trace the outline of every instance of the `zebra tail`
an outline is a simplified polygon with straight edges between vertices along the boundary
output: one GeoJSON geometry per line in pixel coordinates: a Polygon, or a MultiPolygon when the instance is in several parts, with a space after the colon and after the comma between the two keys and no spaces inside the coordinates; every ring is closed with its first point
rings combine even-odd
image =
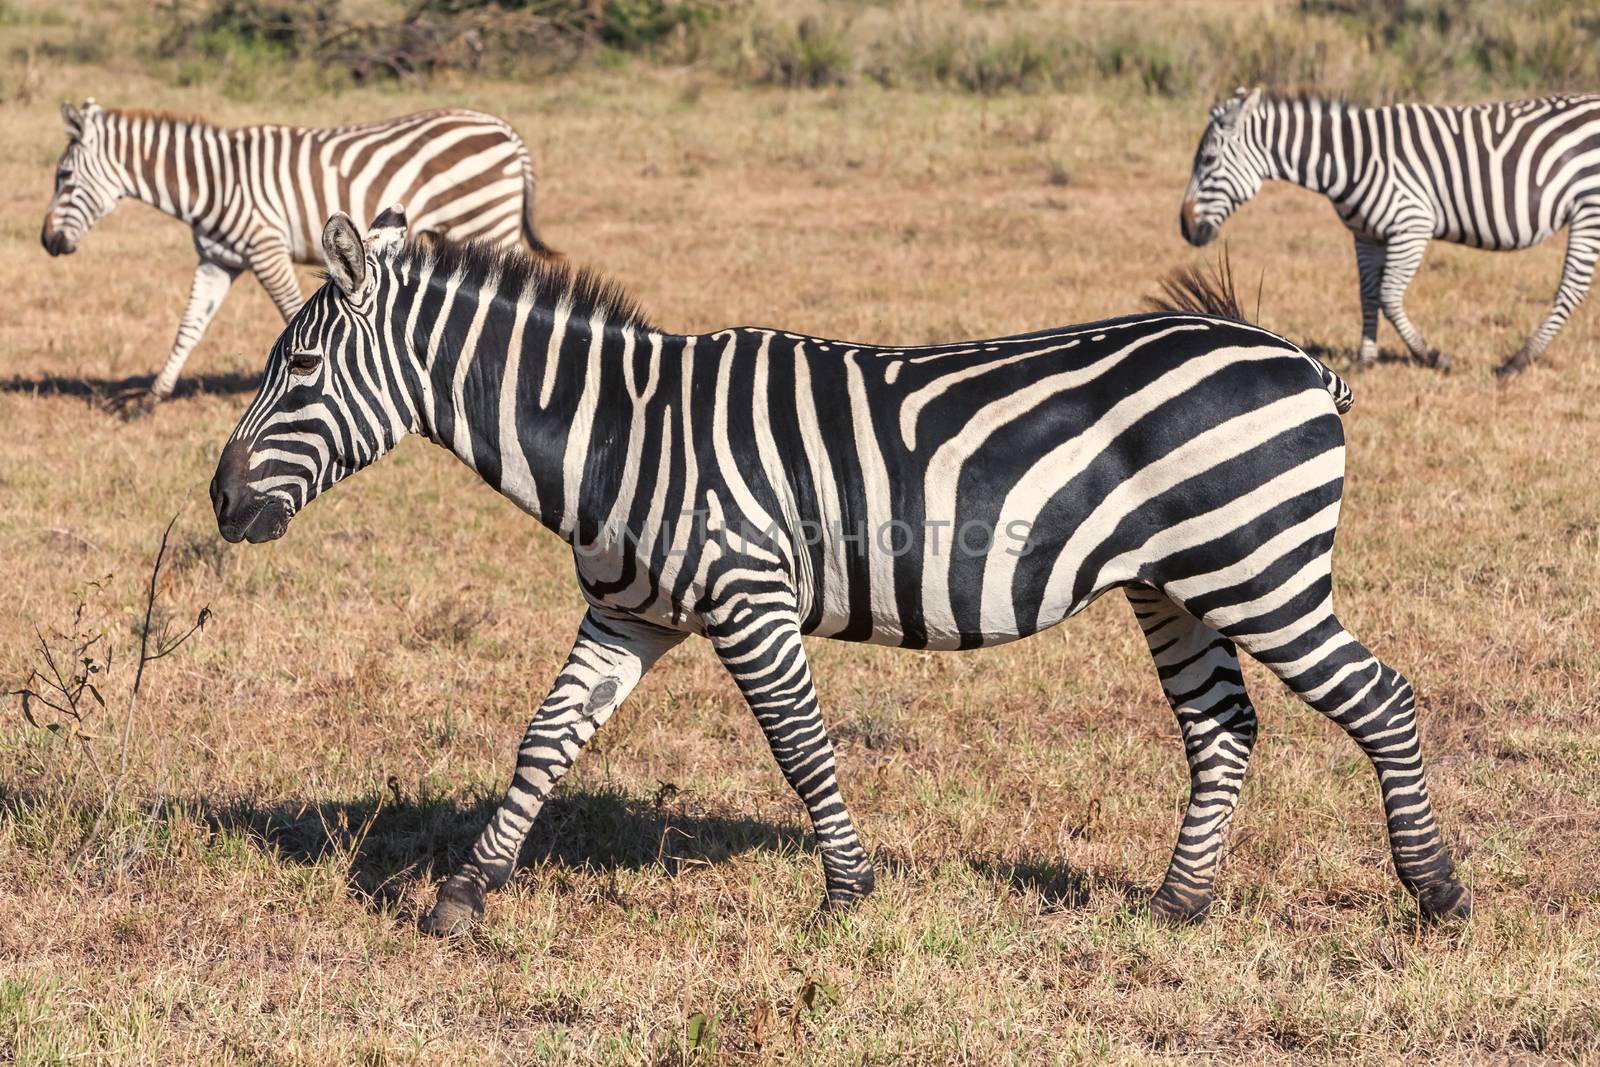
{"type": "Polygon", "coordinates": [[[1341,415],[1349,411],[1354,405],[1354,394],[1347,382],[1319,359],[1306,354],[1306,358],[1312,362],[1321,376],[1324,386],[1332,397],[1337,411],[1341,415]]]}
{"type": "Polygon", "coordinates": [[[522,217],[522,236],[529,249],[537,258],[550,262],[558,262],[566,258],[563,254],[546,244],[538,235],[535,223],[536,179],[531,158],[524,146],[521,156],[521,163],[524,187],[522,217]]]}
{"type": "MultiPolygon", "coordinates": [[[[1160,294],[1147,299],[1146,304],[1149,309],[1157,311],[1201,314],[1256,326],[1242,310],[1235,287],[1230,259],[1225,248],[1215,267],[1208,272],[1198,267],[1186,267],[1171,273],[1162,280],[1160,294]]],[[[1302,351],[1302,355],[1315,367],[1334,402],[1336,411],[1342,415],[1350,410],[1354,403],[1354,395],[1349,385],[1320,359],[1302,351]]]]}

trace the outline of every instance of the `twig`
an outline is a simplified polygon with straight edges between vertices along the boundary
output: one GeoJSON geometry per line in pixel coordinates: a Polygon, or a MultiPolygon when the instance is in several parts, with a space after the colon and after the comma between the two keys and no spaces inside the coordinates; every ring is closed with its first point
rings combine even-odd
{"type": "Polygon", "coordinates": [[[210,615],[208,606],[201,609],[195,622],[185,633],[163,646],[162,636],[158,636],[157,650],[153,655],[148,649],[154,609],[158,598],[159,577],[172,530],[181,514],[181,508],[169,521],[165,528],[152,566],[148,585],[144,618],[140,633],[139,657],[130,691],[122,733],[118,775],[109,799],[112,804],[119,800],[126,774],[133,724],[145,669],[147,665],[171,654],[204,626],[210,615]]]}

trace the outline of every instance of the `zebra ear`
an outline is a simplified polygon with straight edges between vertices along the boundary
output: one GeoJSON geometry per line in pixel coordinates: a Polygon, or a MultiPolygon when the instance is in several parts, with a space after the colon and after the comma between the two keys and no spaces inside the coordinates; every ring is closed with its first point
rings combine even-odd
{"type": "Polygon", "coordinates": [[[392,255],[403,243],[407,234],[407,220],[403,208],[398,204],[384,210],[373,220],[372,227],[366,239],[366,246],[369,251],[380,257],[392,255]]]}
{"type": "Polygon", "coordinates": [[[361,236],[349,216],[342,212],[338,212],[329,218],[322,235],[322,245],[329,275],[348,299],[361,291],[366,276],[365,250],[361,236]]]}
{"type": "Polygon", "coordinates": [[[1262,90],[1259,86],[1250,90],[1240,87],[1233,96],[1214,110],[1213,115],[1220,128],[1230,132],[1259,105],[1262,98],[1262,90]]]}
{"type": "Polygon", "coordinates": [[[61,106],[61,114],[67,133],[74,138],[81,137],[83,126],[83,115],[69,102],[64,102],[61,106]]]}

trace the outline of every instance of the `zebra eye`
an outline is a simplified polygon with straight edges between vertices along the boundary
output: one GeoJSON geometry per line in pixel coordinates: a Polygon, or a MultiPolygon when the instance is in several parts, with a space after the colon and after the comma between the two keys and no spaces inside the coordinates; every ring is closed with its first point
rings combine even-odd
{"type": "Polygon", "coordinates": [[[289,369],[292,374],[299,376],[308,376],[315,372],[321,363],[321,355],[314,352],[299,350],[290,353],[288,360],[289,369]]]}

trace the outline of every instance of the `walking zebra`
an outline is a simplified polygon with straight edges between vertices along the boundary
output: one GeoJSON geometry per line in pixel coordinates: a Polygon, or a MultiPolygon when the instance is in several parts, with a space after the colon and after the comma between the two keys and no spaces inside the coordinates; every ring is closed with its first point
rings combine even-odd
{"type": "Polygon", "coordinates": [[[1432,238],[1492,250],[1526,249],[1568,226],[1568,247],[1554,301],[1540,328],[1496,371],[1502,378],[1519,372],[1541,356],[1587,293],[1600,247],[1600,96],[1555,96],[1535,100],[1461,107],[1411,105],[1371,108],[1305,97],[1264,96],[1260,88],[1243,90],[1214,109],[1196,152],[1180,216],[1180,229],[1191,245],[1207,244],[1227,218],[1269,179],[1289,181],[1327,195],[1354,238],[1363,317],[1359,363],[1375,362],[1379,308],[1418,360],[1448,370],[1451,360],[1429,345],[1405,312],[1404,295],[1432,238]]]}
{"type": "Polygon", "coordinates": [[[1470,907],[1429,808],[1409,683],[1346,632],[1332,610],[1330,560],[1343,480],[1342,381],[1287,341],[1246,323],[1190,312],[1148,314],[1014,337],[920,348],[872,347],[747,327],[688,337],[657,330],[619,290],[591,274],[466,245],[406,241],[404,214],[392,208],[365,241],[347,217],[335,215],[322,235],[331,275],[273,346],[258,394],[225,446],[210,490],[220,531],[229,540],[272,541],[314,497],[418,433],[451,450],[487,482],[572,545],[587,609],[570,656],[525,733],[508,794],[422,924],[428,932],[453,932],[482,915],[485,892],[506,882],[532,821],[554,785],[654,662],[691,633],[707,638],[755,714],[781,770],[806,806],[818,840],[829,908],[850,907],[873,889],[875,874],[843,800],[801,637],[806,634],[914,648],[965,649],[1004,643],[1056,624],[1115,587],[1126,590],[1179,723],[1191,771],[1191,800],[1168,872],[1151,905],[1161,918],[1203,917],[1257,728],[1235,650],[1241,646],[1347,731],[1377,768],[1397,872],[1428,918],[1465,915],[1470,907]]]}
{"type": "Polygon", "coordinates": [[[51,256],[73,253],[87,232],[124,197],[136,198],[190,225],[199,262],[170,356],[149,390],[156,400],[169,396],[185,363],[240,272],[252,270],[287,322],[303,303],[293,263],[321,263],[320,224],[336,210],[367,220],[382,206],[403,198],[417,210],[416,230],[508,246],[522,239],[536,255],[551,255],[534,228],[535,179],[528,151],[511,126],[499,118],[466,109],[440,109],[369,124],[325,129],[280,126],[218,127],[198,118],[101,108],[92,98],[81,108],[61,106],[69,141],[57,166],[54,192],[40,237],[51,256]]]}

